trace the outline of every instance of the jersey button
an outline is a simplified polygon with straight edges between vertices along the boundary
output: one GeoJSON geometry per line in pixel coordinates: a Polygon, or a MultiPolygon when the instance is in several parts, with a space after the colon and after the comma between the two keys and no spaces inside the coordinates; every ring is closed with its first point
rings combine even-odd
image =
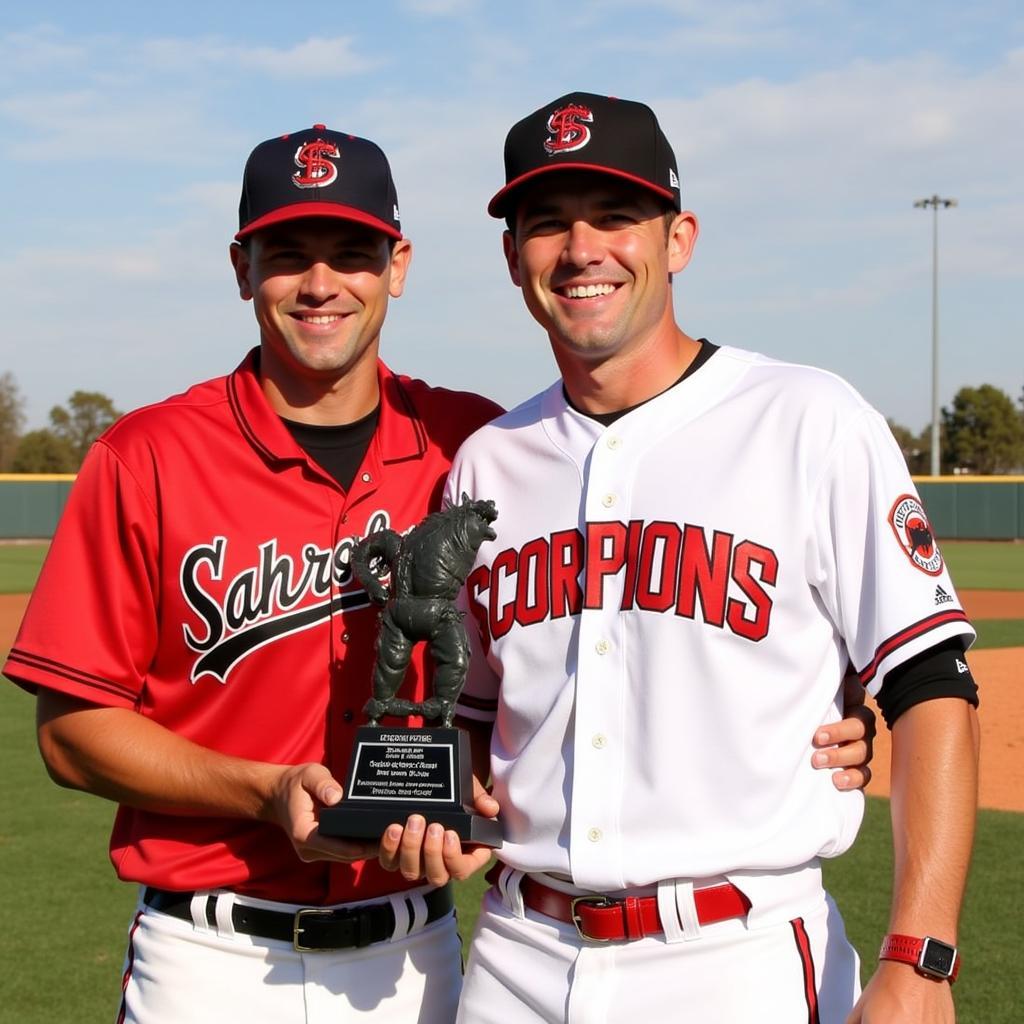
{"type": "Polygon", "coordinates": [[[612,435],[607,438],[606,443],[607,447],[612,450],[618,450],[622,445],[622,440],[618,436],[612,435]]]}
{"type": "Polygon", "coordinates": [[[350,639],[350,634],[347,632],[342,633],[340,638],[343,643],[349,643],[350,639]]]}
{"type": "Polygon", "coordinates": [[[598,733],[592,737],[592,746],[596,749],[600,750],[605,748],[608,742],[607,738],[604,734],[598,733]]]}
{"type": "Polygon", "coordinates": [[[361,478],[364,483],[369,483],[372,478],[370,473],[367,472],[362,474],[361,478]]]}
{"type": "Polygon", "coordinates": [[[617,502],[616,494],[608,493],[601,498],[602,504],[605,508],[612,508],[617,502]]]}
{"type": "Polygon", "coordinates": [[[342,715],[343,720],[347,723],[353,721],[354,717],[354,712],[350,709],[346,709],[342,715]]]}
{"type": "Polygon", "coordinates": [[[590,841],[596,843],[601,841],[603,837],[603,833],[601,829],[595,827],[588,830],[587,837],[590,841]]]}
{"type": "Polygon", "coordinates": [[[608,640],[602,639],[595,644],[595,651],[600,655],[605,655],[610,651],[611,645],[608,640]]]}

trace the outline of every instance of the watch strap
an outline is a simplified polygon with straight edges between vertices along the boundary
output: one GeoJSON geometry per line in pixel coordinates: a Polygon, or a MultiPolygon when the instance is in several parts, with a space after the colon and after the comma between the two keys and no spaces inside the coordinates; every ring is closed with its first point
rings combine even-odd
{"type": "Polygon", "coordinates": [[[952,982],[956,980],[960,967],[960,956],[956,947],[928,936],[921,938],[894,933],[885,936],[879,954],[879,959],[897,961],[912,965],[923,975],[933,978],[952,982]]]}

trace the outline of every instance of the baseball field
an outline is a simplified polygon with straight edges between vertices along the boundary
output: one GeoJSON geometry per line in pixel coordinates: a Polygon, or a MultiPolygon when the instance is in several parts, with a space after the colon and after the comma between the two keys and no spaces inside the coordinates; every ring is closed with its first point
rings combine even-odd
{"type": "MultiPolygon", "coordinates": [[[[4,883],[0,914],[0,1024],[87,1024],[112,1021],[117,1004],[126,927],[137,891],[115,879],[105,851],[113,807],[96,798],[56,788],[47,777],[35,748],[32,699],[10,684],[0,686],[0,873],[4,883]]],[[[1024,729],[1021,686],[1024,681],[1024,545],[960,542],[942,546],[960,594],[980,636],[969,661],[981,689],[982,755],[978,831],[960,938],[964,966],[956,990],[959,1024],[1017,1024],[1024,1019],[1021,910],[1024,906],[1024,729]]],[[[891,840],[888,816],[888,744],[884,734],[878,742],[866,822],[854,850],[826,866],[826,879],[846,918],[848,930],[868,973],[886,923],[891,872],[891,840]]],[[[0,657],[8,649],[46,548],[40,545],[1,545],[0,550],[0,657]]],[[[483,881],[462,885],[459,895],[461,929],[469,934],[483,881]]]]}

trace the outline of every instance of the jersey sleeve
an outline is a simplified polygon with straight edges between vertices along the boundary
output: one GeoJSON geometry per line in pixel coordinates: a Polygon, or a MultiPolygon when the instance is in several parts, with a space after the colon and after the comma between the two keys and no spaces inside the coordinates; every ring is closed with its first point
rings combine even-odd
{"type": "MultiPolygon", "coordinates": [[[[462,717],[484,721],[494,721],[496,717],[499,679],[487,657],[486,610],[476,607],[471,597],[473,574],[472,569],[467,584],[462,587],[456,603],[463,615],[470,647],[470,660],[465,683],[457,703],[457,713],[462,717]]],[[[444,505],[460,503],[463,491],[472,498],[479,497],[472,492],[471,474],[464,471],[462,462],[457,455],[444,488],[444,505]]]]}
{"type": "Polygon", "coordinates": [[[4,674],[31,691],[43,686],[104,706],[134,707],[139,699],[157,641],[157,597],[155,587],[159,558],[155,540],[155,509],[132,474],[102,440],[93,445],[72,488],[19,631],[4,668],[4,674]]]}
{"type": "Polygon", "coordinates": [[[810,578],[844,640],[850,658],[868,692],[876,694],[887,671],[942,641],[959,636],[968,647],[975,635],[961,606],[923,506],[914,487],[902,455],[884,419],[873,410],[865,409],[857,414],[829,452],[813,501],[814,549],[811,554],[810,578]]]}

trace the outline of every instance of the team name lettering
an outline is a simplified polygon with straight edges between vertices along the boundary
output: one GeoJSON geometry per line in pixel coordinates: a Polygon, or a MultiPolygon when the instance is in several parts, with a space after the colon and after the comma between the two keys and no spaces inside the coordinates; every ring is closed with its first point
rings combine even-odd
{"type": "Polygon", "coordinates": [[[613,593],[622,611],[638,610],[696,619],[757,643],[768,635],[778,572],[778,558],[769,547],[722,531],[673,522],[636,520],[629,522],[587,522],[585,532],[576,529],[557,532],[499,552],[490,563],[473,570],[467,581],[471,609],[486,644],[507,634],[514,624],[529,626],[543,620],[575,615],[586,609],[604,608],[613,593]]]}
{"type": "MultiPolygon", "coordinates": [[[[191,675],[193,681],[206,672],[225,682],[229,671],[245,656],[258,647],[323,621],[338,610],[366,606],[369,602],[364,590],[337,595],[352,579],[351,552],[360,537],[345,538],[328,550],[311,543],[304,546],[298,559],[279,551],[277,538],[259,545],[257,563],[240,571],[229,580],[223,580],[228,544],[227,538],[218,536],[209,543],[193,546],[182,559],[179,578],[182,595],[199,620],[200,625],[184,624],[183,631],[186,646],[201,656],[194,664],[191,675]]],[[[367,523],[367,535],[389,528],[387,512],[377,511],[367,523]]]]}

